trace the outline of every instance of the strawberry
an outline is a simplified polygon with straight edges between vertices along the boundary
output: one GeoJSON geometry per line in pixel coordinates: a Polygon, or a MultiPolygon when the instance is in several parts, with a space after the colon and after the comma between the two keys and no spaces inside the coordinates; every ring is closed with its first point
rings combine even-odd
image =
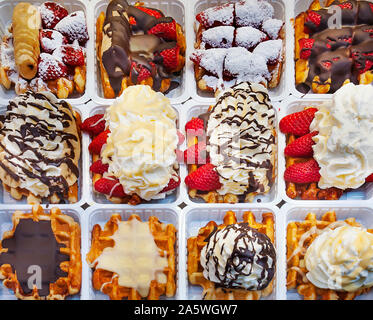
{"type": "Polygon", "coordinates": [[[184,151],[184,163],[187,164],[197,164],[201,165],[202,164],[206,164],[206,143],[204,142],[200,142],[188,148],[188,149],[184,151]]]}
{"type": "Polygon", "coordinates": [[[83,66],[85,63],[85,57],[83,49],[79,46],[73,45],[63,45],[54,51],[54,55],[57,57],[61,57],[62,61],[67,65],[74,66],[83,66]]]}
{"type": "Polygon", "coordinates": [[[373,174],[372,174],[366,178],[366,182],[373,182],[373,174]]]}
{"type": "Polygon", "coordinates": [[[303,59],[307,60],[310,57],[312,48],[314,44],[315,40],[310,38],[299,39],[300,51],[300,58],[303,59]]]}
{"type": "Polygon", "coordinates": [[[82,122],[80,126],[81,130],[89,133],[94,135],[98,135],[105,130],[106,122],[104,119],[104,115],[102,114],[98,114],[88,118],[83,122],[82,122]]]}
{"type": "Polygon", "coordinates": [[[48,29],[53,29],[56,25],[61,20],[68,15],[68,11],[61,5],[57,3],[53,2],[44,2],[40,7],[40,13],[43,26],[43,28],[48,29]]]}
{"type": "Polygon", "coordinates": [[[185,140],[185,136],[178,130],[177,129],[178,140],[178,144],[179,146],[183,144],[185,140]]]}
{"type": "Polygon", "coordinates": [[[90,142],[89,149],[90,153],[95,154],[100,154],[102,148],[104,144],[106,144],[108,136],[108,134],[111,132],[108,130],[101,132],[97,137],[95,137],[91,143],[90,142]]]}
{"type": "Polygon", "coordinates": [[[302,136],[308,134],[310,125],[314,118],[315,113],[318,111],[316,108],[308,108],[308,109],[288,115],[281,120],[279,126],[282,133],[289,134],[293,134],[297,136],[302,136]]]}
{"type": "Polygon", "coordinates": [[[161,62],[167,70],[173,72],[171,71],[177,70],[179,63],[179,58],[180,48],[177,44],[175,46],[171,48],[165,49],[157,53],[155,58],[157,62],[161,62]]]}
{"type": "Polygon", "coordinates": [[[101,174],[101,175],[108,171],[109,165],[107,164],[103,164],[101,160],[97,160],[90,166],[90,170],[91,172],[101,174]]]}
{"type": "Polygon", "coordinates": [[[209,163],[204,165],[200,167],[195,171],[191,173],[185,178],[185,182],[188,187],[192,189],[196,189],[202,191],[213,191],[221,188],[221,185],[218,174],[215,170],[215,166],[209,163]]]}
{"type": "Polygon", "coordinates": [[[176,189],[180,185],[181,181],[181,180],[179,176],[175,177],[172,177],[169,182],[167,186],[160,192],[163,193],[176,189]]]}
{"type": "Polygon", "coordinates": [[[192,118],[185,126],[185,131],[188,137],[189,136],[203,136],[204,132],[204,123],[202,119],[198,118],[192,118]]]}
{"type": "Polygon", "coordinates": [[[131,66],[130,75],[131,79],[136,79],[136,83],[139,83],[144,80],[152,76],[152,72],[148,68],[141,64],[134,62],[132,62],[131,66]]]}
{"type": "Polygon", "coordinates": [[[38,67],[38,74],[40,78],[45,81],[54,80],[67,76],[68,71],[66,65],[57,59],[52,55],[47,53],[41,53],[39,58],[38,67]]]}
{"type": "Polygon", "coordinates": [[[98,180],[97,180],[94,185],[94,189],[98,192],[103,194],[115,197],[125,197],[126,195],[124,191],[123,187],[120,183],[119,180],[115,179],[102,178],[98,180]]]}
{"type": "Polygon", "coordinates": [[[157,20],[157,24],[155,25],[147,31],[148,34],[152,34],[158,37],[162,38],[166,40],[177,40],[176,24],[175,20],[171,18],[167,17],[168,18],[161,18],[157,20]],[[172,19],[172,21],[169,20],[172,19]]]}
{"type": "Polygon", "coordinates": [[[313,159],[306,162],[293,164],[293,165],[289,167],[285,170],[284,177],[285,181],[300,184],[310,183],[319,181],[321,177],[319,171],[320,169],[316,160],[313,159]]]}
{"type": "Polygon", "coordinates": [[[152,16],[156,18],[157,19],[164,17],[164,15],[160,10],[153,8],[149,8],[141,6],[136,6],[136,8],[144,12],[150,16],[152,16]]]}
{"type": "Polygon", "coordinates": [[[306,23],[313,24],[313,27],[318,27],[321,23],[321,15],[318,13],[314,11],[310,11],[306,18],[306,23]]]}
{"type": "Polygon", "coordinates": [[[295,157],[310,157],[313,155],[313,151],[312,146],[315,144],[312,138],[314,136],[318,134],[318,132],[314,131],[297,139],[291,143],[286,147],[284,152],[286,156],[295,157]]]}
{"type": "Polygon", "coordinates": [[[352,3],[348,2],[344,2],[346,3],[338,4],[338,6],[343,10],[352,10],[353,8],[353,7],[352,3]]]}
{"type": "Polygon", "coordinates": [[[64,18],[55,26],[55,30],[59,31],[61,33],[68,39],[70,43],[73,43],[76,39],[80,45],[85,45],[85,44],[89,38],[85,17],[84,11],[77,11],[70,14],[64,18]]]}
{"type": "Polygon", "coordinates": [[[52,54],[54,50],[65,44],[67,44],[67,39],[59,32],[54,30],[50,30],[46,29],[47,30],[40,30],[39,36],[41,48],[42,52],[44,52],[52,54]]]}
{"type": "Polygon", "coordinates": [[[332,63],[329,61],[322,61],[321,64],[326,70],[330,70],[332,66],[332,63]]]}
{"type": "Polygon", "coordinates": [[[372,12],[373,12],[373,3],[371,3],[369,2],[370,7],[372,12]]]}
{"type": "Polygon", "coordinates": [[[201,12],[196,15],[196,19],[203,27],[207,29],[213,27],[224,25],[227,26],[227,25],[234,26],[234,15],[235,17],[234,11],[235,5],[232,3],[226,3],[228,4],[219,5],[205,10],[201,12]]]}

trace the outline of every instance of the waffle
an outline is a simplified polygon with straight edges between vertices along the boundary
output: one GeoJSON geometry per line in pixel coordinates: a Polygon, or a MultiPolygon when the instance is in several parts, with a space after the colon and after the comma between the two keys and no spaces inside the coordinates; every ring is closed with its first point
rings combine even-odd
{"type": "Polygon", "coordinates": [[[81,285],[81,279],[82,265],[80,251],[80,225],[71,217],[61,213],[60,209],[54,207],[50,210],[50,214],[46,214],[40,205],[33,205],[31,213],[24,213],[20,211],[15,211],[12,217],[13,226],[12,230],[5,232],[0,245],[0,255],[8,252],[8,248],[2,248],[3,240],[13,238],[17,227],[21,220],[31,219],[36,222],[43,221],[50,221],[53,232],[58,243],[62,245],[60,252],[70,257],[60,264],[60,269],[68,275],[58,278],[56,282],[49,285],[49,295],[45,297],[39,295],[38,289],[35,285],[31,294],[25,294],[17,278],[16,270],[14,270],[10,264],[4,264],[0,266],[0,277],[3,281],[4,286],[14,291],[15,296],[19,299],[26,300],[63,300],[69,295],[73,295],[79,293],[81,285]]]}
{"type": "MultiPolygon", "coordinates": [[[[120,300],[124,299],[133,300],[141,300],[141,295],[133,288],[123,287],[118,284],[118,277],[115,273],[101,269],[96,269],[97,260],[105,248],[115,246],[111,238],[118,228],[118,224],[121,220],[120,214],[113,214],[110,219],[105,225],[103,231],[99,225],[94,226],[92,232],[92,237],[91,248],[87,256],[87,261],[94,270],[92,278],[93,288],[101,291],[109,296],[111,300],[120,300]]],[[[146,298],[149,300],[158,300],[162,294],[170,297],[174,296],[176,291],[175,274],[176,274],[175,255],[176,229],[172,224],[166,225],[162,223],[154,216],[149,216],[149,228],[153,236],[157,247],[165,253],[161,254],[167,256],[168,265],[163,272],[167,278],[167,282],[164,284],[159,283],[155,280],[151,281],[149,292],[146,298]]],[[[131,215],[128,220],[136,219],[141,221],[140,217],[136,215],[131,215]]]]}
{"type": "MultiPolygon", "coordinates": [[[[223,224],[217,225],[214,221],[210,221],[207,225],[199,230],[198,236],[189,238],[187,241],[188,258],[187,263],[187,270],[190,284],[202,286],[203,290],[202,297],[206,300],[258,300],[271,294],[273,289],[273,279],[271,282],[266,288],[260,291],[252,291],[241,289],[227,289],[218,287],[212,282],[203,277],[203,269],[200,263],[200,257],[202,249],[206,244],[206,240],[213,231],[217,228],[222,229],[226,226],[237,223],[236,214],[232,211],[228,211],[224,217],[223,224]]],[[[275,235],[274,232],[274,219],[272,213],[262,213],[262,223],[259,223],[252,212],[248,211],[243,214],[243,221],[238,223],[248,223],[249,226],[267,235],[273,243],[275,235]]]]}
{"type": "MultiPolygon", "coordinates": [[[[326,0],[323,8],[319,0],[314,0],[306,12],[302,12],[295,18],[295,79],[298,90],[305,93],[309,90],[314,93],[324,94],[333,93],[342,86],[348,83],[352,82],[356,84],[370,84],[373,80],[373,73],[370,66],[370,61],[367,57],[371,55],[371,49],[372,45],[369,35],[362,37],[363,32],[371,33],[370,27],[373,21],[373,16],[368,17],[369,13],[365,11],[370,9],[364,6],[362,10],[367,14],[365,23],[358,21],[353,22],[349,21],[344,21],[344,16],[342,11],[342,29],[339,27],[337,31],[320,29],[310,33],[306,29],[307,16],[311,12],[321,12],[322,17],[321,25],[325,24],[323,20],[329,17],[324,10],[332,5],[347,4],[356,7],[360,6],[359,1],[333,0],[326,0]],[[311,57],[307,59],[301,57],[301,48],[299,41],[312,38],[316,40],[311,51],[311,57]],[[348,34],[351,38],[347,45],[342,42],[348,34]],[[325,62],[335,64],[331,67],[322,67],[325,62]],[[326,44],[328,49],[322,47],[326,44]],[[343,27],[347,30],[344,34],[343,27]],[[364,61],[363,65],[360,61],[364,61]]],[[[357,12],[354,20],[357,20],[357,12]]],[[[344,8],[342,10],[349,10],[344,8]]]]}
{"type": "MultiPolygon", "coordinates": [[[[317,220],[316,215],[310,212],[306,217],[304,221],[298,222],[290,222],[287,227],[287,290],[295,289],[306,300],[314,300],[318,299],[327,300],[352,300],[362,294],[367,293],[370,289],[361,289],[355,292],[341,292],[332,290],[316,288],[306,277],[307,270],[304,263],[305,251],[301,249],[308,248],[317,235],[311,232],[304,240],[303,245],[300,249],[298,249],[302,236],[315,227],[318,229],[323,229],[327,227],[333,228],[333,224],[338,224],[335,212],[333,211],[329,211],[324,214],[319,221],[317,220]]],[[[361,225],[356,222],[355,218],[349,218],[344,221],[351,226],[360,227],[361,225]]],[[[373,228],[367,231],[373,234],[373,228]]]]}
{"type": "MultiPolygon", "coordinates": [[[[318,188],[318,183],[298,184],[290,182],[286,182],[286,193],[289,198],[293,199],[300,198],[303,200],[337,200],[343,195],[343,190],[336,188],[332,188],[322,189],[318,188]]],[[[296,163],[306,162],[314,158],[297,158],[285,156],[286,162],[286,169],[296,163]]],[[[286,145],[292,143],[296,138],[293,134],[286,134],[286,145]]]]}

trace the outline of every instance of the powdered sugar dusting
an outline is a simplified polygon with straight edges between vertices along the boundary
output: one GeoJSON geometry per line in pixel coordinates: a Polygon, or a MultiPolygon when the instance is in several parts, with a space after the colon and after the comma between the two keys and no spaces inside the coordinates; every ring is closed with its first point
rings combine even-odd
{"type": "Polygon", "coordinates": [[[234,22],[234,4],[225,4],[225,5],[209,8],[202,12],[200,14],[202,24],[207,28],[211,27],[217,24],[220,25],[228,26],[232,26],[234,22]]]}
{"type": "Polygon", "coordinates": [[[218,77],[222,77],[223,71],[224,60],[226,53],[226,49],[210,49],[206,50],[198,50],[192,54],[200,57],[200,66],[204,68],[207,71],[218,77]]]}
{"type": "Polygon", "coordinates": [[[265,21],[264,21],[262,26],[262,30],[273,40],[275,40],[279,38],[279,33],[283,25],[283,23],[281,20],[275,19],[269,19],[265,21]]]}
{"type": "Polygon", "coordinates": [[[273,64],[281,58],[282,46],[282,41],[283,40],[280,39],[276,40],[271,40],[260,43],[254,50],[253,53],[263,56],[269,64],[273,64]]]}
{"type": "Polygon", "coordinates": [[[66,42],[66,38],[59,32],[55,30],[52,30],[46,29],[41,31],[41,33],[40,42],[43,50],[48,53],[53,53],[54,50],[61,46],[66,42]]]}
{"type": "Polygon", "coordinates": [[[266,1],[254,0],[245,0],[235,4],[236,20],[236,26],[247,26],[260,27],[265,20],[272,18],[274,14],[274,10],[271,4],[266,1]]]}
{"type": "Polygon", "coordinates": [[[202,41],[206,43],[210,46],[214,48],[229,48],[233,46],[235,28],[232,26],[221,26],[217,27],[205,30],[202,34],[202,41]]]}
{"type": "Polygon", "coordinates": [[[267,37],[267,35],[259,30],[252,27],[242,27],[236,29],[236,35],[235,42],[237,46],[239,46],[243,47],[247,49],[252,49],[256,47],[260,42],[264,41],[267,37]]]}
{"type": "Polygon", "coordinates": [[[69,42],[72,42],[77,39],[80,44],[84,44],[88,39],[88,33],[86,24],[85,15],[83,11],[77,11],[70,14],[64,18],[55,26],[55,30],[60,32],[68,38],[69,42]]]}
{"type": "Polygon", "coordinates": [[[66,75],[66,70],[61,69],[61,65],[64,66],[63,64],[52,55],[47,53],[41,53],[40,56],[40,61],[38,67],[38,75],[45,81],[56,79],[62,77],[66,75]],[[52,75],[51,70],[53,70],[53,74],[52,75]]]}

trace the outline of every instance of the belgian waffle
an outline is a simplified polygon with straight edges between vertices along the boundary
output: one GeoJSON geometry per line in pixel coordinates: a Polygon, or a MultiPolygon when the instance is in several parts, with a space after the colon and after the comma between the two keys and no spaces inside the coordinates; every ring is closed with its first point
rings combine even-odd
{"type": "MultiPolygon", "coordinates": [[[[367,293],[370,289],[361,289],[355,292],[342,292],[331,290],[318,288],[308,281],[305,275],[307,272],[305,265],[305,251],[317,236],[311,229],[318,228],[316,229],[333,228],[333,225],[338,224],[335,212],[333,211],[326,212],[319,221],[314,213],[309,213],[306,217],[304,221],[294,221],[289,223],[287,227],[287,290],[295,289],[306,300],[315,300],[319,299],[326,300],[352,300],[362,294],[367,293]]],[[[355,218],[347,218],[344,222],[351,226],[360,227],[361,225],[356,222],[355,218]]],[[[373,234],[373,228],[367,231],[373,234]]]]}
{"type": "MultiPolygon", "coordinates": [[[[105,225],[103,231],[99,225],[94,226],[92,232],[92,237],[91,248],[87,256],[87,261],[93,269],[92,281],[94,290],[99,290],[106,294],[113,300],[120,300],[124,299],[133,300],[140,300],[141,296],[135,288],[123,287],[118,284],[118,275],[112,272],[105,270],[96,268],[97,264],[97,260],[100,256],[105,248],[112,247],[116,244],[111,238],[118,229],[118,225],[121,220],[120,214],[113,214],[110,219],[105,225]]],[[[176,230],[172,224],[165,225],[152,215],[149,219],[149,228],[154,238],[156,245],[161,252],[162,250],[164,256],[167,257],[168,265],[163,272],[167,278],[167,283],[160,283],[153,279],[150,284],[149,292],[146,298],[149,300],[158,300],[161,295],[165,295],[169,297],[173,296],[176,292],[175,273],[176,275],[175,256],[175,252],[176,230]]],[[[140,217],[136,215],[131,215],[128,220],[136,219],[141,221],[140,217]]]]}
{"type": "MultiPolygon", "coordinates": [[[[19,224],[23,221],[31,220],[38,223],[44,221],[49,221],[53,233],[58,244],[60,244],[60,253],[66,256],[59,266],[60,270],[67,274],[59,277],[54,283],[49,283],[49,294],[46,296],[40,296],[38,287],[34,285],[31,293],[25,294],[17,277],[17,273],[20,274],[20,270],[14,269],[14,265],[3,263],[0,267],[0,277],[3,281],[4,286],[14,291],[15,296],[19,299],[26,300],[40,300],[44,299],[51,300],[60,300],[64,299],[69,295],[77,294],[80,290],[81,284],[81,277],[82,267],[80,251],[80,225],[72,218],[62,213],[59,209],[55,207],[50,210],[50,214],[46,214],[41,206],[33,205],[31,213],[26,213],[19,211],[15,211],[12,217],[13,226],[12,230],[5,232],[0,245],[0,259],[6,263],[6,258],[2,257],[8,254],[8,248],[4,246],[4,241],[15,237],[19,224]]],[[[9,256],[13,256],[15,252],[9,252],[9,256]]]]}
{"type": "Polygon", "coordinates": [[[251,227],[267,235],[274,244],[275,233],[274,230],[274,219],[272,213],[262,213],[262,222],[257,222],[254,215],[252,212],[248,211],[244,213],[242,222],[237,222],[236,214],[232,211],[228,211],[224,217],[223,224],[217,225],[214,221],[210,221],[206,226],[200,229],[197,236],[189,238],[187,241],[188,258],[187,265],[187,270],[190,284],[202,286],[203,290],[202,297],[207,300],[258,300],[271,294],[273,289],[273,279],[271,282],[265,289],[258,291],[252,291],[241,289],[227,289],[218,287],[212,282],[204,278],[203,271],[200,261],[202,248],[206,245],[206,240],[213,231],[217,228],[220,230],[229,225],[239,223],[246,223],[251,227]]]}

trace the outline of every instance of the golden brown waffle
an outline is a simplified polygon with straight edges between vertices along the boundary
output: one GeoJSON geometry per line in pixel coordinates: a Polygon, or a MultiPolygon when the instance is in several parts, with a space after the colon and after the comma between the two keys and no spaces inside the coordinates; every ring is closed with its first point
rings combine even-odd
{"type": "MultiPolygon", "coordinates": [[[[33,205],[31,213],[26,213],[19,211],[15,211],[12,217],[13,226],[12,230],[5,232],[2,240],[12,238],[21,219],[31,219],[36,222],[41,221],[50,221],[52,229],[58,243],[62,244],[61,253],[68,255],[69,259],[60,264],[61,270],[67,273],[67,277],[61,277],[54,283],[49,284],[50,294],[46,297],[40,297],[36,285],[31,294],[27,295],[24,294],[17,277],[16,271],[8,264],[4,264],[0,266],[0,278],[3,282],[4,286],[14,291],[15,296],[19,299],[26,300],[40,300],[44,299],[51,300],[63,300],[69,295],[77,294],[80,290],[81,284],[81,280],[82,266],[80,250],[81,234],[79,224],[71,217],[62,213],[59,209],[55,207],[50,210],[50,214],[46,214],[40,205],[33,205]]],[[[7,252],[7,249],[2,247],[2,241],[0,244],[0,254],[7,252]]]]}
{"type": "MultiPolygon", "coordinates": [[[[319,221],[317,220],[316,215],[310,212],[306,217],[304,221],[296,222],[290,222],[287,227],[287,290],[296,289],[301,296],[303,296],[305,300],[314,300],[318,299],[327,300],[352,300],[362,294],[367,293],[370,289],[362,289],[355,292],[338,292],[333,290],[321,289],[314,286],[305,276],[307,272],[304,259],[306,250],[317,236],[317,234],[310,232],[310,235],[304,239],[302,248],[298,248],[302,236],[313,228],[322,229],[337,221],[336,215],[334,211],[329,211],[324,214],[319,221]]],[[[360,227],[361,225],[356,222],[355,218],[349,218],[344,221],[351,226],[360,227]]],[[[373,233],[373,229],[369,229],[368,232],[373,233]]]]}
{"type": "Polygon", "coordinates": [[[203,288],[202,298],[206,300],[258,300],[271,294],[273,289],[273,279],[271,282],[266,288],[260,291],[252,291],[241,289],[227,289],[219,287],[216,287],[214,283],[203,277],[203,267],[201,266],[200,259],[201,251],[206,244],[206,240],[213,231],[217,228],[220,230],[229,225],[239,223],[248,223],[249,226],[267,235],[274,244],[275,233],[274,230],[274,219],[272,213],[262,213],[262,222],[257,222],[254,215],[252,212],[248,211],[244,213],[242,222],[237,222],[236,214],[232,211],[228,211],[225,216],[221,225],[217,225],[214,221],[210,221],[206,226],[200,229],[198,235],[187,240],[188,257],[187,264],[187,270],[190,284],[198,285],[203,288]]]}
{"type": "MultiPolygon", "coordinates": [[[[92,232],[92,237],[91,248],[86,258],[93,270],[92,280],[94,289],[101,291],[109,296],[111,300],[121,300],[125,299],[132,300],[140,300],[141,296],[135,289],[126,287],[119,286],[118,282],[118,278],[115,273],[101,269],[95,269],[97,264],[96,260],[101,254],[105,248],[114,246],[114,242],[111,238],[118,228],[118,224],[121,220],[120,214],[113,214],[110,219],[105,225],[103,231],[99,225],[94,226],[92,232]]],[[[176,290],[175,273],[176,275],[175,254],[176,230],[172,224],[165,225],[159,221],[157,217],[149,216],[149,228],[153,236],[157,247],[162,251],[161,256],[167,255],[168,265],[163,271],[167,278],[167,282],[164,284],[159,283],[155,280],[151,281],[149,292],[147,300],[159,300],[160,295],[165,295],[170,298],[175,295],[176,290]]],[[[134,219],[141,220],[138,215],[132,214],[127,221],[134,219]]]]}
{"type": "MultiPolygon", "coordinates": [[[[2,184],[4,189],[16,200],[20,200],[24,197],[28,198],[27,199],[27,203],[33,205],[42,203],[43,199],[39,196],[35,195],[28,190],[20,188],[15,188],[8,185],[3,181],[2,184]]],[[[76,203],[78,200],[78,181],[69,187],[68,192],[65,196],[69,203],[76,203]]],[[[74,110],[72,110],[75,120],[76,129],[81,142],[81,133],[80,129],[81,119],[80,114],[74,110]]],[[[48,197],[48,202],[53,204],[57,204],[66,199],[60,198],[57,194],[53,194],[48,197]]]]}
{"type": "MultiPolygon", "coordinates": [[[[336,188],[319,189],[317,183],[302,184],[298,184],[290,182],[286,182],[286,193],[289,198],[293,199],[300,198],[303,200],[337,200],[343,195],[343,190],[336,188]]],[[[297,158],[285,156],[286,162],[286,169],[296,163],[306,162],[314,158],[297,158]]],[[[292,143],[296,138],[293,134],[286,134],[286,145],[292,143]]]]}

